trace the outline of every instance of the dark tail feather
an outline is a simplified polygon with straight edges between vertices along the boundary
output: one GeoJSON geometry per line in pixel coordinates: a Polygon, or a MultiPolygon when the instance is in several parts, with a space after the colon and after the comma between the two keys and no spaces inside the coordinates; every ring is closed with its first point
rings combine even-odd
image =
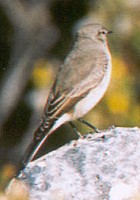
{"type": "Polygon", "coordinates": [[[16,177],[18,178],[22,173],[22,172],[30,161],[32,161],[43,144],[49,136],[51,133],[49,135],[49,132],[51,128],[53,125],[48,127],[44,127],[44,123],[42,123],[35,132],[34,135],[34,137],[32,141],[29,145],[24,154],[23,157],[20,162],[17,168],[16,174],[15,178],[16,177]]]}

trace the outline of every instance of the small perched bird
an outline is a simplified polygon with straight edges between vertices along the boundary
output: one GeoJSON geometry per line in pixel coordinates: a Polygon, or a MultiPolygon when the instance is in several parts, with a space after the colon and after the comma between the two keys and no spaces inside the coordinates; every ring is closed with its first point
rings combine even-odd
{"type": "Polygon", "coordinates": [[[106,35],[112,32],[105,29],[102,25],[94,23],[90,23],[83,26],[77,31],[76,40],[73,48],[66,58],[63,65],[61,66],[54,83],[50,91],[44,111],[43,119],[40,125],[35,132],[33,139],[31,143],[27,149],[21,161],[18,170],[17,177],[29,162],[32,161],[44,142],[48,137],[51,134],[59,127],[63,124],[80,118],[93,108],[99,101],[103,96],[109,84],[111,73],[111,58],[107,43],[106,35]]]}

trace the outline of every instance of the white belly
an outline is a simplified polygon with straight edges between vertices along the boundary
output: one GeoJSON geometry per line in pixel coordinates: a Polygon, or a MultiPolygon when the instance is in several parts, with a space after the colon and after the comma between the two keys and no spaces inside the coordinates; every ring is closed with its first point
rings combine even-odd
{"type": "Polygon", "coordinates": [[[74,108],[73,118],[75,119],[81,117],[87,113],[100,101],[107,89],[110,81],[111,73],[111,65],[109,65],[106,74],[101,82],[97,87],[90,91],[90,93],[84,98],[79,102],[78,102],[74,108]]]}

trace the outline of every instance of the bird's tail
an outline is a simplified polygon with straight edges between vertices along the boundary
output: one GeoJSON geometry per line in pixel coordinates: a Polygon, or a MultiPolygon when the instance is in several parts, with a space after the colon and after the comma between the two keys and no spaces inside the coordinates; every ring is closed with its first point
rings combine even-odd
{"type": "Polygon", "coordinates": [[[54,123],[50,123],[48,126],[46,123],[42,122],[40,126],[37,129],[34,134],[33,140],[31,142],[25,152],[22,158],[19,163],[18,168],[17,166],[16,177],[17,179],[22,173],[22,172],[29,162],[33,160],[36,155],[43,144],[52,132],[53,131],[50,131],[54,123]]]}

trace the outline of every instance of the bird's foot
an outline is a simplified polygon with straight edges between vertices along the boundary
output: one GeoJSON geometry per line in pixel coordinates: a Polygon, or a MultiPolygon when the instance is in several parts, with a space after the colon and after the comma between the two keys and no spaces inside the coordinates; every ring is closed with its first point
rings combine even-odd
{"type": "Polygon", "coordinates": [[[115,125],[110,126],[109,128],[102,130],[105,132],[107,132],[113,130],[115,127],[115,125]]]}

